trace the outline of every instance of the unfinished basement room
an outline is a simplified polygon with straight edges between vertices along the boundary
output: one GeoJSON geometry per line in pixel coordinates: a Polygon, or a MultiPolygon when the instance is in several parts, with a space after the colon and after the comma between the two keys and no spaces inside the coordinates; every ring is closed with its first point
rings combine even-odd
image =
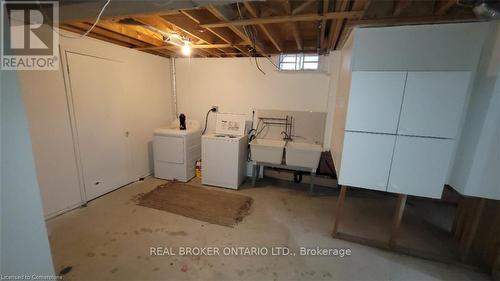
{"type": "Polygon", "coordinates": [[[1,0],[0,108],[0,280],[143,281],[184,280],[235,281],[349,280],[356,281],[391,280],[500,281],[500,0],[33,0],[1,0]]]}

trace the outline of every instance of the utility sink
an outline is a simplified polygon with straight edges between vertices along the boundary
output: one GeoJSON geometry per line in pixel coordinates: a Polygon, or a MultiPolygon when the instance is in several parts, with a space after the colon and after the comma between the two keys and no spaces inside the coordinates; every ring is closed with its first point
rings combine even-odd
{"type": "Polygon", "coordinates": [[[255,139],[250,142],[251,154],[251,160],[257,162],[261,162],[275,164],[281,164],[283,155],[283,151],[285,146],[285,141],[280,140],[260,139],[255,139]]]}
{"type": "Polygon", "coordinates": [[[286,145],[286,165],[314,169],[316,169],[318,166],[322,151],[322,146],[317,144],[294,142],[288,142],[286,145]]]}

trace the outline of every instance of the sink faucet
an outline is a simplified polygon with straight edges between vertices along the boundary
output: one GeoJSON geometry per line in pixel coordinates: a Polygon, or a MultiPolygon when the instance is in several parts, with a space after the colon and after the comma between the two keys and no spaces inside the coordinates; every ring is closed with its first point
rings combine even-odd
{"type": "Polygon", "coordinates": [[[282,130],[281,135],[285,136],[283,138],[284,141],[292,141],[292,139],[291,135],[288,135],[287,132],[283,131],[282,130]]]}

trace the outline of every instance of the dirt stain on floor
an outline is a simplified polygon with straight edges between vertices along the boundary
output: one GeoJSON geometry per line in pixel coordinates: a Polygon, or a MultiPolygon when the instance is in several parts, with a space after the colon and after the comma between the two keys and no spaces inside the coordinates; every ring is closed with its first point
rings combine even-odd
{"type": "Polygon", "coordinates": [[[152,229],[148,228],[141,228],[140,230],[143,232],[152,233],[153,232],[152,229]]]}
{"type": "Polygon", "coordinates": [[[109,272],[114,273],[116,273],[118,270],[118,268],[114,268],[109,272]]]}
{"type": "Polygon", "coordinates": [[[187,236],[188,234],[187,232],[183,231],[178,231],[174,232],[169,232],[168,235],[173,236],[187,236]]]}

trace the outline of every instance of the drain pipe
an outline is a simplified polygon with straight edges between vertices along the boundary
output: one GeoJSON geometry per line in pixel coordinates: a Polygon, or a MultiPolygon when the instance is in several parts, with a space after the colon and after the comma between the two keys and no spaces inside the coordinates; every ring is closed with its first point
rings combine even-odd
{"type": "Polygon", "coordinates": [[[174,118],[174,120],[178,118],[178,111],[177,100],[176,81],[176,74],[175,59],[173,56],[171,59],[171,85],[172,105],[172,111],[174,118]]]}

